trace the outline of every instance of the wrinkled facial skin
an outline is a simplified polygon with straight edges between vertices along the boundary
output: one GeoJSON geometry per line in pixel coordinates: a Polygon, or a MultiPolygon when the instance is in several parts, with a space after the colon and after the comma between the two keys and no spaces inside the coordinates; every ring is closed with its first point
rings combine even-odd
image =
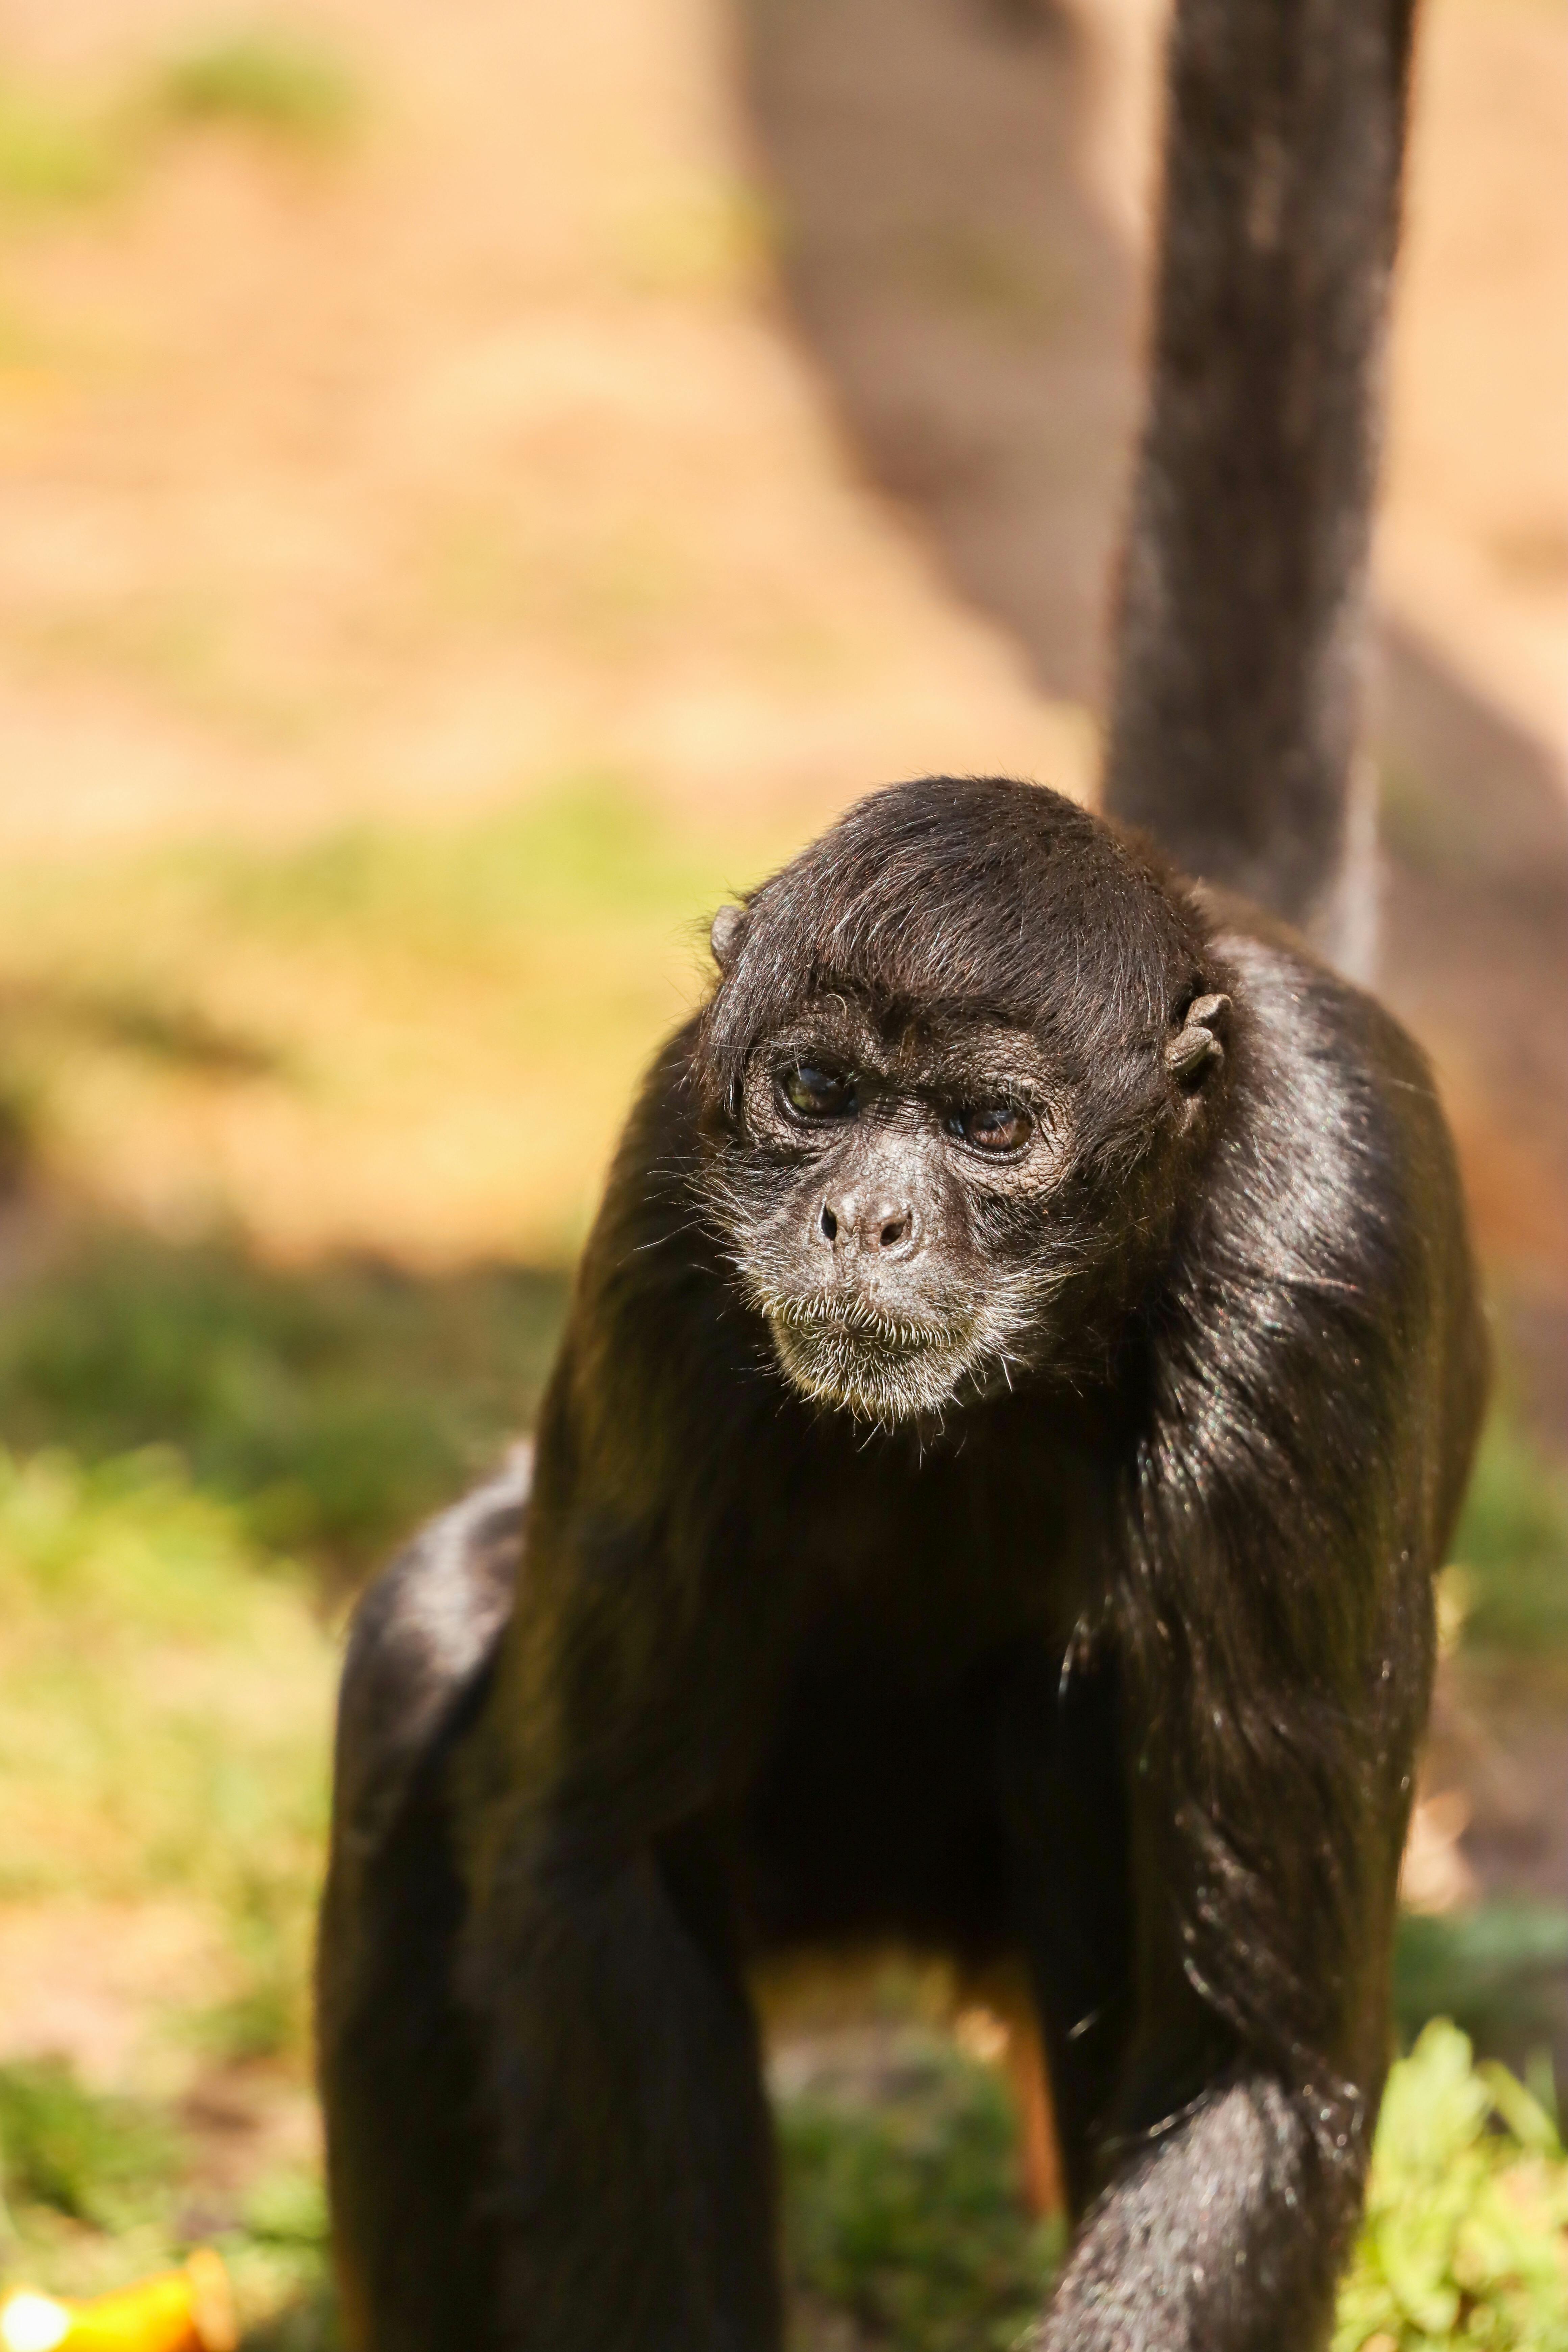
{"type": "Polygon", "coordinates": [[[1030,1034],[979,1017],[879,1024],[850,998],[823,998],[750,1056],[731,1139],[710,1170],[708,1195],[744,1292],[767,1322],[780,1367],[801,1395],[879,1425],[940,1421],[946,1409],[1005,1389],[1050,1358],[1054,1304],[1082,1272],[1089,1242],[1083,1189],[1085,1128],[1076,1090],[1030,1034]]]}

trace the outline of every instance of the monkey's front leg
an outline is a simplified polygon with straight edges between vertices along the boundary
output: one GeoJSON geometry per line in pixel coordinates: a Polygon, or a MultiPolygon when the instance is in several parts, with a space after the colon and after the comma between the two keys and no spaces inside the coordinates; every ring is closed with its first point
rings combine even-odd
{"type": "Polygon", "coordinates": [[[485,2344],[525,2352],[771,2352],[780,2336],[774,2262],[771,2144],[752,2011],[735,1970],[690,1926],[655,1847],[612,1858],[574,1853],[570,1840],[535,1835],[506,1856],[484,1911],[473,1921],[465,1974],[487,2052],[485,2099],[498,2161],[489,2200],[501,2241],[499,2312],[485,2344]]]}

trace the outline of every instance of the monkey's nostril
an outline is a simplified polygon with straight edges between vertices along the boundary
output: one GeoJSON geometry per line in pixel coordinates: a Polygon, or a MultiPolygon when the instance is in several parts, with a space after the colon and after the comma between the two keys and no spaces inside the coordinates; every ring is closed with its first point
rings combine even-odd
{"type": "Polygon", "coordinates": [[[820,1225],[823,1235],[830,1242],[837,1237],[838,1227],[838,1221],[832,1209],[825,1203],[821,1212],[820,1225]]]}

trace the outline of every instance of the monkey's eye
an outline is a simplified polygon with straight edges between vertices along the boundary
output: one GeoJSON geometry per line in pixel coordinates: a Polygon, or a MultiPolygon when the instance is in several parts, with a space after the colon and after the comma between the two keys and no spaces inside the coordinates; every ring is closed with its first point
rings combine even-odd
{"type": "Polygon", "coordinates": [[[1017,1153],[1026,1144],[1034,1125],[1029,1114],[1015,1103],[1000,1102],[970,1107],[956,1114],[950,1123],[952,1131],[973,1149],[1000,1157],[1017,1153]]]}
{"type": "Polygon", "coordinates": [[[853,1080],[842,1074],[815,1064],[802,1062],[781,1074],[777,1083],[780,1096],[787,1109],[798,1118],[818,1120],[847,1118],[853,1116],[858,1107],[853,1080]]]}

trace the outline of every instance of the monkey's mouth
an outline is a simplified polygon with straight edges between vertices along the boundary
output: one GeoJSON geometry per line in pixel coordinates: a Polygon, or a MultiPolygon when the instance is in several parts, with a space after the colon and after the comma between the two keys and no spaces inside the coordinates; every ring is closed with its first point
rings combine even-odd
{"type": "Polygon", "coordinates": [[[889,1315],[861,1301],[769,1299],[764,1307],[778,1359],[786,1377],[804,1396],[844,1409],[858,1418],[890,1424],[941,1412],[972,1367],[973,1343],[968,1327],[889,1315]]]}

